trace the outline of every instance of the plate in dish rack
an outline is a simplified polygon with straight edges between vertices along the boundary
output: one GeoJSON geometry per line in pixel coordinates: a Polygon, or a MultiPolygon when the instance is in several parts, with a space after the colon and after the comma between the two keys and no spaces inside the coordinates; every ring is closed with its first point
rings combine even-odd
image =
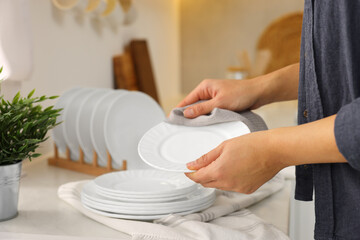
{"type": "Polygon", "coordinates": [[[171,124],[163,122],[146,132],[140,141],[138,147],[139,154],[144,162],[158,169],[177,172],[192,172],[186,166],[187,163],[195,160],[216,147],[225,140],[246,134],[250,132],[249,128],[241,121],[236,121],[199,127],[191,127],[171,124]]]}
{"type": "Polygon", "coordinates": [[[76,134],[76,130],[77,126],[76,121],[77,114],[79,111],[81,104],[85,101],[87,96],[96,90],[93,88],[83,88],[75,94],[71,102],[64,110],[64,123],[61,124],[64,125],[64,137],[67,145],[70,150],[70,155],[71,159],[76,161],[78,160],[80,155],[79,150],[79,144],[78,139],[76,134]]]}
{"type": "MultiPolygon", "coordinates": [[[[128,94],[128,91],[122,90],[117,89],[112,91],[108,94],[103,97],[94,105],[94,109],[92,112],[90,119],[90,136],[92,145],[98,156],[98,162],[100,166],[106,166],[107,162],[107,150],[105,141],[104,130],[104,125],[105,117],[106,113],[113,102],[118,99],[122,98],[128,94]]],[[[122,164],[118,164],[114,161],[112,161],[113,168],[119,168],[122,164]]],[[[126,135],[121,137],[126,138],[126,135]]],[[[126,114],[124,113],[118,113],[121,114],[126,114]]]]}
{"type": "Polygon", "coordinates": [[[91,124],[90,126],[91,117],[94,111],[96,104],[103,98],[112,93],[114,91],[111,89],[97,89],[85,98],[83,102],[80,106],[76,118],[76,135],[80,146],[83,151],[84,155],[84,159],[86,163],[92,163],[93,159],[93,153],[94,147],[91,140],[91,124]]]}
{"type": "Polygon", "coordinates": [[[122,166],[122,160],[127,160],[127,165],[128,169],[141,169],[150,168],[141,159],[137,150],[137,144],[145,132],[165,119],[165,114],[159,105],[149,96],[141,92],[129,91],[126,95],[113,101],[106,112],[104,120],[103,131],[106,147],[110,154],[116,167],[122,166]]]}
{"type": "MultiPolygon", "coordinates": [[[[57,123],[64,121],[64,112],[65,110],[72,101],[76,94],[81,91],[81,88],[77,87],[78,88],[73,88],[69,90],[68,90],[61,95],[55,104],[54,109],[58,109],[62,108],[63,109],[60,113],[60,114],[57,118],[57,123]]],[[[61,153],[65,153],[66,149],[66,143],[64,134],[65,130],[65,128],[64,124],[58,124],[52,131],[52,135],[55,143],[58,149],[61,153]]]]}

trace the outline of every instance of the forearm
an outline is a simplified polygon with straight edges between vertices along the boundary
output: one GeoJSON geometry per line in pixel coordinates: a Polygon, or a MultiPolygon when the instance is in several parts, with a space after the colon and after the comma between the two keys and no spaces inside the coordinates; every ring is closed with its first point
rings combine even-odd
{"type": "Polygon", "coordinates": [[[299,73],[299,63],[297,63],[283,68],[276,71],[260,77],[253,79],[261,81],[262,91],[262,106],[269,103],[281,101],[294,100],[298,98],[299,73]]]}
{"type": "Polygon", "coordinates": [[[335,115],[310,123],[292,127],[274,129],[268,131],[268,151],[270,156],[272,156],[272,161],[275,161],[284,167],[292,165],[297,165],[319,163],[328,163],[347,162],[346,160],[339,151],[336,142],[334,132],[334,124],[336,115],[335,115]]]}

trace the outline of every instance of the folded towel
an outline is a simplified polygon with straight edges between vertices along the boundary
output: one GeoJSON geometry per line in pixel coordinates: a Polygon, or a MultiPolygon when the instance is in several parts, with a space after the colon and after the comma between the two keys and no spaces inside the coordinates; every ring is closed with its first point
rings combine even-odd
{"type": "Polygon", "coordinates": [[[282,175],[283,175],[285,179],[294,180],[295,180],[295,166],[291,166],[287,167],[283,169],[278,173],[282,175]]]}
{"type": "Polygon", "coordinates": [[[178,108],[173,109],[170,114],[166,122],[177,125],[193,126],[193,127],[210,125],[220,123],[236,121],[241,121],[246,124],[249,128],[251,132],[266,130],[268,129],[263,119],[258,115],[250,111],[236,112],[231,111],[226,109],[214,108],[210,114],[204,115],[199,116],[193,119],[191,119],[184,117],[184,110],[189,106],[178,108]]]}
{"type": "Polygon", "coordinates": [[[25,240],[120,240],[117,238],[101,238],[95,237],[97,238],[82,237],[68,236],[58,235],[38,234],[19,233],[13,232],[0,232],[0,239],[5,240],[20,240],[18,239],[25,240]]]}
{"type": "Polygon", "coordinates": [[[87,181],[73,182],[60,186],[58,192],[58,196],[63,200],[88,217],[114,229],[129,234],[134,239],[140,239],[145,240],[149,239],[156,240],[171,239],[182,240],[231,239],[254,240],[266,239],[271,240],[277,240],[288,239],[288,237],[274,226],[266,223],[245,208],[263,199],[281,189],[284,185],[284,179],[280,176],[275,176],[273,179],[266,183],[255,192],[249,195],[232,192],[228,192],[217,190],[217,197],[214,205],[200,213],[196,213],[185,216],[181,216],[174,214],[167,216],[157,220],[153,223],[149,222],[135,221],[111,218],[99,215],[90,211],[83,207],[80,199],[80,195],[82,187],[87,181]]]}

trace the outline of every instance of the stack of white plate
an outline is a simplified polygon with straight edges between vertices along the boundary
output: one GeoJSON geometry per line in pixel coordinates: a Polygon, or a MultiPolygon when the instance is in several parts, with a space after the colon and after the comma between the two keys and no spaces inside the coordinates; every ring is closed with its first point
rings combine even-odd
{"type": "Polygon", "coordinates": [[[152,220],[174,213],[184,215],[203,210],[211,206],[215,200],[215,193],[214,189],[204,188],[188,179],[184,174],[168,172],[157,170],[148,169],[144,170],[131,170],[106,174],[98,177],[94,180],[84,185],[81,195],[81,199],[83,206],[92,211],[102,215],[117,218],[144,220],[152,220]]]}
{"type": "Polygon", "coordinates": [[[107,150],[113,159],[112,163],[114,168],[120,168],[123,160],[127,160],[128,169],[139,169],[150,168],[141,159],[137,151],[137,144],[144,133],[152,127],[166,119],[164,113],[159,105],[150,97],[144,93],[133,91],[104,89],[88,88],[73,88],[62,94],[55,105],[55,108],[63,108],[63,110],[58,118],[58,122],[63,121],[63,123],[55,127],[53,131],[53,136],[56,144],[60,152],[64,153],[66,148],[70,148],[70,155],[72,160],[77,161],[79,158],[79,148],[83,150],[85,158],[85,162],[92,163],[93,153],[94,149],[98,156],[98,164],[101,166],[106,166],[107,160],[107,150]]]}

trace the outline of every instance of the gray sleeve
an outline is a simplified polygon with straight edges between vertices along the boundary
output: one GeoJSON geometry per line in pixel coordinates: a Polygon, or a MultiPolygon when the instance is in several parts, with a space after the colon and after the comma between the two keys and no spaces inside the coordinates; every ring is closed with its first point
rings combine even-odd
{"type": "Polygon", "coordinates": [[[334,128],[336,143],[340,152],[346,159],[353,168],[360,171],[360,97],[350,103],[342,107],[338,113],[335,120],[335,128],[334,128]]]}

